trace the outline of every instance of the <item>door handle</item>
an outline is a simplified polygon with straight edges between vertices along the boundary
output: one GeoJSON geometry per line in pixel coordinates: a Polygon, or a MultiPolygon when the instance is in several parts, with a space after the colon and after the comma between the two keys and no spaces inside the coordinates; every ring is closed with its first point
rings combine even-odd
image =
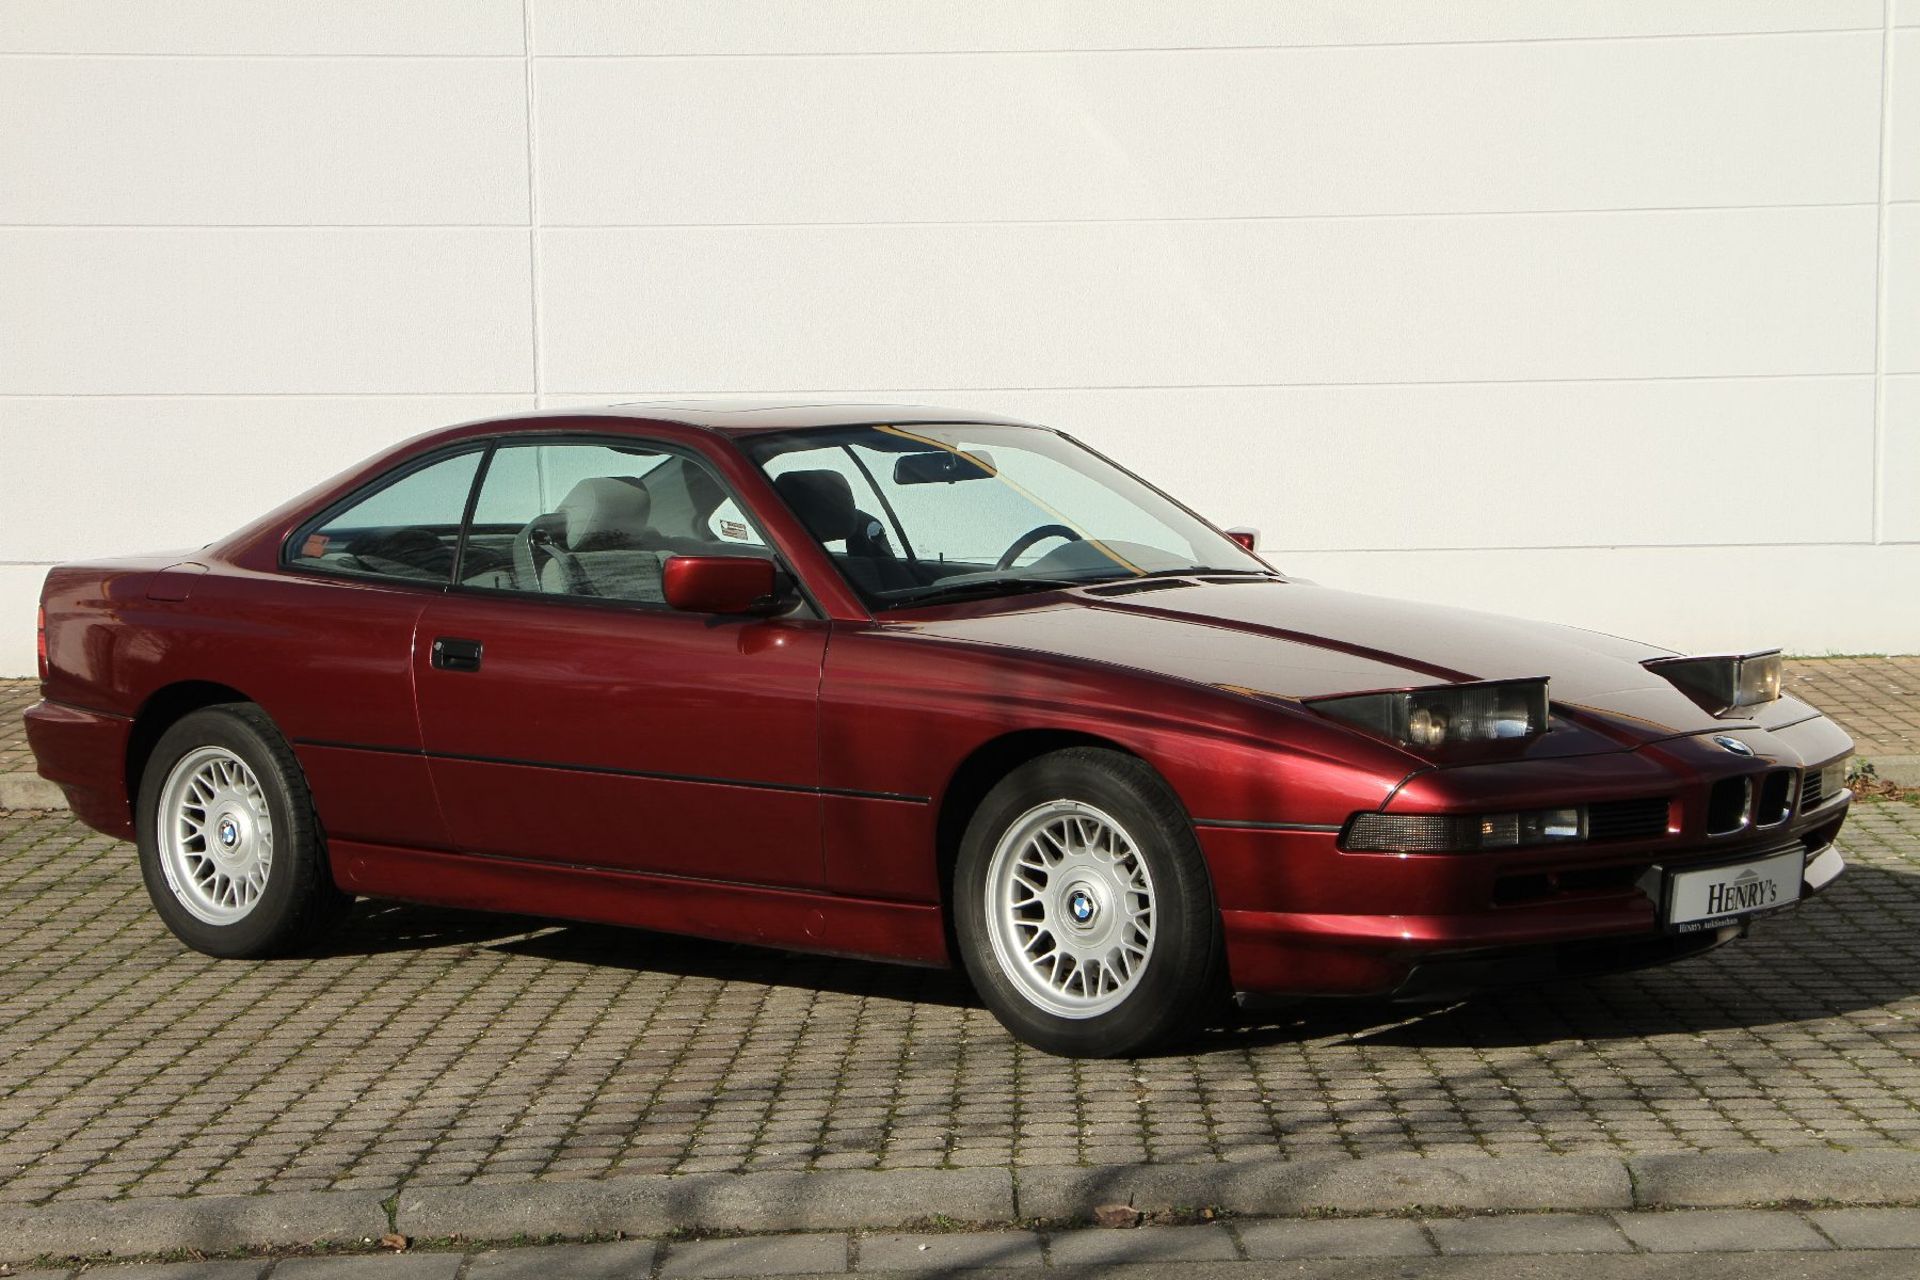
{"type": "Polygon", "coordinates": [[[434,668],[448,671],[471,672],[480,670],[483,649],[483,643],[477,640],[446,637],[434,639],[431,651],[431,663],[434,668]]]}

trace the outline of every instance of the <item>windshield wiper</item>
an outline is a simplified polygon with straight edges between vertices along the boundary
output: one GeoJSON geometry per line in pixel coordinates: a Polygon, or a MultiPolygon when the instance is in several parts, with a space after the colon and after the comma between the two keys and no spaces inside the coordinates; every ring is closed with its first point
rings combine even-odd
{"type": "Polygon", "coordinates": [[[1277,576],[1270,571],[1241,568],[1211,568],[1203,566],[1190,566],[1182,568],[1158,570],[1102,579],[1103,582],[1123,582],[1181,577],[1212,576],[1256,577],[1269,578],[1277,576]]]}
{"type": "Polygon", "coordinates": [[[1070,588],[1088,585],[1086,581],[1054,578],[1010,577],[1006,578],[980,579],[944,585],[938,584],[889,599],[886,603],[888,607],[1005,595],[1013,595],[1070,588]]]}

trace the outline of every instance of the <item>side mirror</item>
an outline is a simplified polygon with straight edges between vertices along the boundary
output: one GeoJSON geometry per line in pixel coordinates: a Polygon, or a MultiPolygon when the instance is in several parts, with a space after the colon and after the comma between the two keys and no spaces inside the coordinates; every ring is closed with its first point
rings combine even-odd
{"type": "Polygon", "coordinates": [[[677,610],[704,614],[745,615],[773,613],[786,605],[789,596],[780,590],[779,573],[771,560],[750,556],[705,555],[701,556],[674,555],[665,560],[662,570],[663,593],[667,604],[677,610]]]}
{"type": "Polygon", "coordinates": [[[1253,527],[1237,526],[1225,530],[1226,535],[1249,552],[1254,552],[1258,551],[1259,530],[1253,527]]]}

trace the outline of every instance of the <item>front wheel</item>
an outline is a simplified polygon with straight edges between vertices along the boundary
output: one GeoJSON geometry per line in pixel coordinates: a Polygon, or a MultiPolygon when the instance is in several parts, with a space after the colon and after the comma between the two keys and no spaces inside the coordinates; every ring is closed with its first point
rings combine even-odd
{"type": "Polygon", "coordinates": [[[162,734],[143,772],[137,806],[137,840],[143,878],[156,910],[172,932],[190,947],[216,957],[259,958],[298,950],[339,919],[352,902],[332,882],[306,781],[285,739],[264,712],[252,704],[228,704],[192,712],[162,734]]]}
{"type": "Polygon", "coordinates": [[[982,998],[1014,1035],[1040,1048],[1068,1056],[1109,1057],[1139,1053],[1192,1032],[1212,1009],[1222,984],[1219,918],[1203,860],[1181,807],[1164,781],[1139,759],[1102,748],[1072,748],[1034,759],[1002,780],[979,806],[963,838],[953,877],[956,926],[963,961],[982,998]]]}

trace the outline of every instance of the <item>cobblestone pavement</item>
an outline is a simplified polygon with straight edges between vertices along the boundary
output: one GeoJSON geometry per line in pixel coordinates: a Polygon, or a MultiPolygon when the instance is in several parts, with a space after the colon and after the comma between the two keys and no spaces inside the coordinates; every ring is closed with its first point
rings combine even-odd
{"type": "Polygon", "coordinates": [[[1787,663],[1786,691],[1825,710],[1854,736],[1858,753],[1863,757],[1920,755],[1920,656],[1795,660],[1787,663]]]}
{"type": "Polygon", "coordinates": [[[90,834],[65,815],[0,815],[0,1203],[139,1195],[582,1179],[636,1172],[1206,1161],[1350,1154],[1519,1154],[1920,1147],[1920,805],[1860,804],[1846,840],[1855,868],[1832,892],[1740,944],[1669,969],[1492,998],[1410,1019],[1404,1010],[1334,1005],[1210,1033],[1187,1055],[1135,1062],[1068,1062],[1017,1046],[952,975],[582,926],[563,926],[365,902],[324,955],[265,964],[212,960],[181,948],[148,909],[131,847],[90,834]]]}
{"type": "Polygon", "coordinates": [[[35,768],[31,754],[27,747],[21,713],[39,698],[39,684],[35,680],[0,679],[0,775],[11,773],[33,773],[35,768]]]}
{"type": "MultiPolygon", "coordinates": [[[[787,1234],[658,1242],[643,1240],[444,1252],[199,1262],[172,1266],[96,1267],[83,1274],[101,1280],[393,1280],[633,1280],[847,1274],[941,1276],[1047,1272],[1112,1275],[1116,1266],[1143,1279],[1273,1276],[1275,1263],[1289,1263],[1288,1274],[1377,1275],[1387,1259],[1398,1277],[1452,1276],[1494,1280],[1501,1276],[1662,1277],[1781,1274],[1865,1277],[1909,1277],[1920,1267],[1920,1210],[1893,1208],[1796,1212],[1740,1210],[1595,1214],[1536,1214],[1446,1218],[1375,1218],[1256,1220],[1114,1230],[787,1234]],[[1341,1259],[1376,1260],[1371,1268],[1333,1267],[1341,1259]]],[[[52,1269],[24,1273],[41,1280],[73,1274],[52,1269]]]]}

